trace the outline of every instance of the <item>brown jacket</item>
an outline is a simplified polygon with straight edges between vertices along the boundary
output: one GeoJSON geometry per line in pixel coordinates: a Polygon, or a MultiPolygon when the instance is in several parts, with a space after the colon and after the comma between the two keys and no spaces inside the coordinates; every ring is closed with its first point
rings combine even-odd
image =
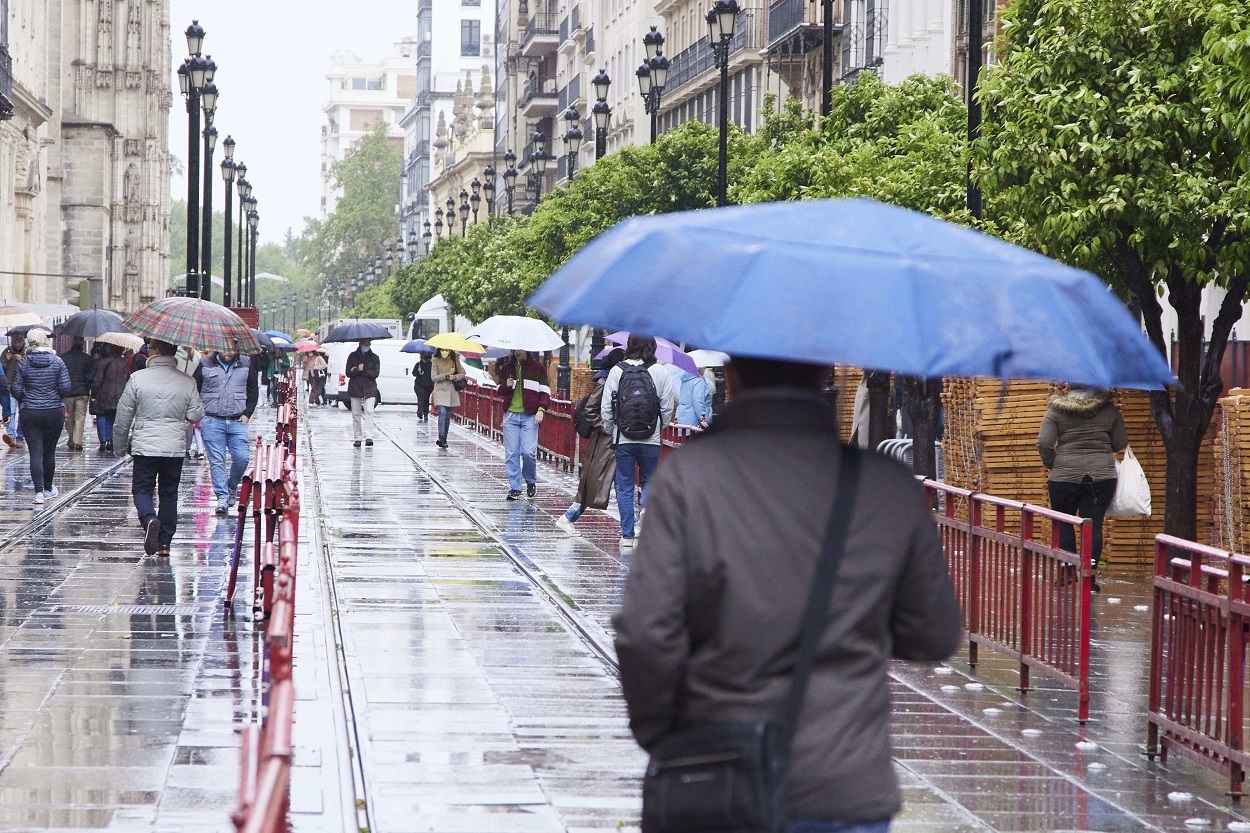
{"type": "Polygon", "coordinates": [[[601,397],[606,378],[606,374],[597,379],[585,405],[585,416],[596,429],[589,439],[581,459],[581,467],[578,486],[574,501],[589,509],[606,509],[609,505],[616,465],[615,454],[610,436],[604,429],[601,411],[601,397]]]}
{"type": "Polygon", "coordinates": [[[1042,463],[1050,470],[1049,481],[1079,483],[1087,476],[1095,482],[1117,478],[1114,453],[1122,450],[1129,444],[1123,417],[1104,391],[1093,395],[1053,395],[1048,402],[1049,408],[1042,421],[1037,443],[1042,463]]]}
{"type": "MultiPolygon", "coordinates": [[[[622,606],[614,621],[623,688],[635,737],[645,749],[670,730],[696,720],[777,720],[788,689],[802,612],[828,522],[841,458],[833,410],[818,396],[801,391],[778,389],[739,394],[709,431],[669,457],[649,485],[646,525],[627,578],[622,606]]],[[[789,787],[791,817],[849,821],[885,818],[899,811],[900,795],[891,760],[887,676],[889,659],[940,660],[952,654],[961,640],[961,619],[934,522],[921,489],[907,468],[865,451],[860,484],[844,556],[794,744],[789,787]]]]}

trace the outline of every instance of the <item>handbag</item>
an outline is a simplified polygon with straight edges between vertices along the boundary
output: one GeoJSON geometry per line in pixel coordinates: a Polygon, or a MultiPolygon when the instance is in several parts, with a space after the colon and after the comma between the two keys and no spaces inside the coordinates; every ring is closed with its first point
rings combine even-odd
{"type": "Polygon", "coordinates": [[[1114,517],[1151,516],[1151,497],[1150,488],[1142,467],[1131,448],[1126,446],[1123,461],[1116,461],[1117,479],[1116,490],[1105,515],[1114,517]]]}
{"type": "Polygon", "coordinates": [[[795,669],[780,722],[703,721],[665,735],[653,748],[643,783],[642,833],[783,833],[787,823],[786,791],[790,749],[807,688],[819,639],[824,629],[858,487],[859,450],[844,446],[837,490],[825,539],[802,619],[795,669]]]}
{"type": "Polygon", "coordinates": [[[455,391],[459,392],[463,392],[467,388],[468,384],[467,378],[463,378],[465,379],[453,380],[453,387],[455,391]]]}

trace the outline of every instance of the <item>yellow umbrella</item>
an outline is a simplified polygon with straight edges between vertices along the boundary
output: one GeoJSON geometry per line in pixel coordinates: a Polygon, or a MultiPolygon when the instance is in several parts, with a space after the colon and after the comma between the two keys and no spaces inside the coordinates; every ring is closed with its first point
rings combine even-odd
{"type": "Polygon", "coordinates": [[[470,340],[461,334],[453,332],[440,333],[426,340],[426,346],[438,349],[446,349],[458,352],[485,353],[485,347],[477,342],[470,340]]]}

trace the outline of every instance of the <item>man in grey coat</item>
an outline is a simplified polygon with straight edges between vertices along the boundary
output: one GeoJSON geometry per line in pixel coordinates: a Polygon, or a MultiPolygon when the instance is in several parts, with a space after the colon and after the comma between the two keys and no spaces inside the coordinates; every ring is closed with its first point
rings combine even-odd
{"type": "MultiPolygon", "coordinates": [[[[759,359],[737,359],[725,370],[732,400],[709,430],[669,457],[651,482],[647,523],[631,564],[621,608],[614,620],[622,683],[634,737],[645,750],[672,731],[705,720],[779,720],[793,670],[802,613],[824,539],[842,458],[833,411],[819,393],[828,368],[759,359]]],[[[890,658],[936,661],[950,656],[961,642],[961,615],[925,495],[908,469],[881,456],[861,451],[860,481],[842,563],[794,740],[788,786],[790,819],[811,825],[804,830],[884,831],[902,803],[891,760],[887,674],[890,658]]]]}
{"type": "Polygon", "coordinates": [[[132,496],[144,534],[144,549],[147,554],[168,557],[176,528],[179,488],[186,446],[186,425],[202,421],[205,414],[195,381],[177,368],[176,347],[163,341],[150,340],[147,366],[130,377],[120,398],[114,428],[114,450],[120,457],[130,451],[133,458],[132,496]],[[159,493],[159,510],[155,508],[154,493],[159,493]]]}

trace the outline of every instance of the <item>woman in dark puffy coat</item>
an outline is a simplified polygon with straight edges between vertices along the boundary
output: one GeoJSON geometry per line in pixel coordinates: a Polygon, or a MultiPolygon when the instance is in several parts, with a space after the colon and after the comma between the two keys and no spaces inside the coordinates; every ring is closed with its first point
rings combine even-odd
{"type": "Polygon", "coordinates": [[[91,397],[90,412],[96,416],[96,429],[101,451],[112,452],[113,426],[119,401],[127,380],[126,362],[122,356],[120,348],[110,345],[106,345],[103,358],[97,363],[96,372],[90,387],[91,397]]]}
{"type": "Polygon", "coordinates": [[[50,347],[47,331],[33,329],[29,332],[27,353],[18,363],[11,385],[13,395],[19,403],[19,421],[23,425],[29,453],[31,475],[36,493],[34,503],[39,505],[59,494],[54,483],[56,447],[64,428],[64,409],[62,400],[71,390],[70,375],[64,362],[50,347]]]}
{"type": "MultiPolygon", "coordinates": [[[[1129,445],[1123,417],[1112,401],[1109,390],[1094,388],[1073,388],[1066,394],[1057,394],[1050,397],[1037,442],[1041,460],[1049,471],[1048,488],[1052,510],[1090,519],[1092,524],[1092,560],[1096,567],[1101,560],[1103,545],[1103,520],[1117,486],[1116,452],[1122,451],[1129,445]]],[[[1076,552],[1075,532],[1071,526],[1062,523],[1060,530],[1060,547],[1069,552],[1076,552]]]]}

